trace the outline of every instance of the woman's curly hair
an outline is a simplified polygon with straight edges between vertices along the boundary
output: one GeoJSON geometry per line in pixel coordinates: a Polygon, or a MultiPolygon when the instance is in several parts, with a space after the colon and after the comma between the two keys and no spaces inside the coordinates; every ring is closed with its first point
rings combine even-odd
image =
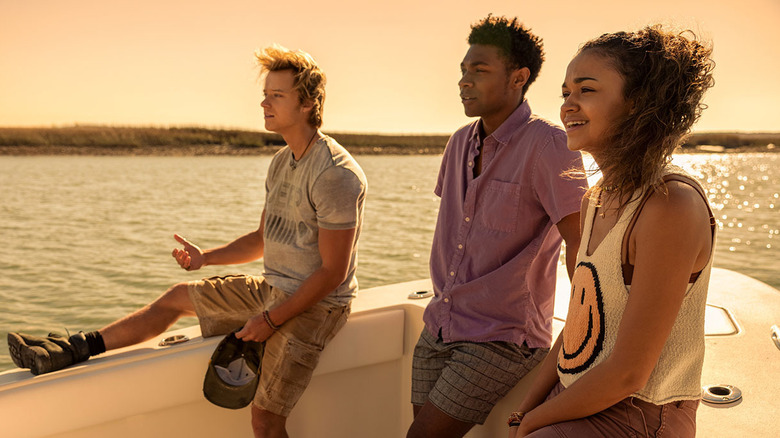
{"type": "Polygon", "coordinates": [[[300,104],[313,103],[313,108],[309,117],[309,123],[316,128],[322,127],[326,79],[325,75],[311,55],[301,50],[293,51],[278,45],[274,45],[255,52],[256,60],[261,69],[261,74],[272,71],[292,70],[294,77],[294,89],[298,92],[300,104]]]}
{"type": "Polygon", "coordinates": [[[706,107],[701,101],[704,94],[714,83],[712,75],[714,64],[711,58],[712,50],[710,45],[699,42],[691,31],[677,32],[664,30],[659,24],[633,32],[621,32],[605,34],[584,44],[578,51],[598,54],[609,59],[625,80],[624,97],[633,110],[613,128],[599,157],[599,164],[605,176],[602,186],[618,187],[622,195],[628,195],[641,188],[644,192],[651,188],[658,189],[662,186],[661,171],[670,162],[672,153],[682,141],[706,107]]]}

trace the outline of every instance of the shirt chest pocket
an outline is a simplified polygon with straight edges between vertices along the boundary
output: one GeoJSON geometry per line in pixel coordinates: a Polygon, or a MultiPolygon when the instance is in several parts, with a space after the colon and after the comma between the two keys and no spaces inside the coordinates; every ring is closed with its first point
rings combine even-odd
{"type": "Polygon", "coordinates": [[[477,207],[477,215],[478,223],[492,230],[504,232],[514,232],[517,228],[518,222],[519,208],[521,196],[521,185],[495,180],[490,180],[480,198],[477,207]]]}

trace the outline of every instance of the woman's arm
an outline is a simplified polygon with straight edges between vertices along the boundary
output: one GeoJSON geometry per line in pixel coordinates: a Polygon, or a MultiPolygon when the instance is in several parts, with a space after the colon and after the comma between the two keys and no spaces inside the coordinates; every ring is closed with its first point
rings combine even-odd
{"type": "Polygon", "coordinates": [[[516,435],[521,437],[543,426],[572,419],[580,418],[602,411],[644,387],[655,366],[672,328],[684,297],[690,275],[702,261],[708,259],[712,243],[708,211],[696,189],[681,183],[670,183],[668,196],[657,194],[652,195],[637,222],[633,237],[636,250],[632,286],[625,311],[619,327],[615,346],[609,357],[589,371],[557,396],[533,409],[525,416],[516,435]]]}
{"type": "MultiPolygon", "coordinates": [[[[541,364],[539,373],[535,377],[527,393],[516,410],[518,412],[528,412],[542,403],[543,403],[547,396],[559,381],[557,370],[557,360],[563,339],[562,332],[554,343],[550,351],[541,364]]],[[[577,243],[577,250],[581,241],[584,224],[590,197],[590,190],[588,190],[581,200],[581,209],[578,218],[579,231],[578,234],[580,238],[577,243]]],[[[573,274],[576,264],[576,259],[577,251],[569,251],[568,244],[566,249],[567,269],[571,281],[573,274]],[[570,263],[569,259],[570,255],[574,257],[574,263],[570,263]]],[[[518,427],[511,427],[509,433],[509,438],[517,437],[518,427]]]]}
{"type": "MultiPolygon", "coordinates": [[[[531,386],[516,411],[521,412],[529,412],[536,407],[543,403],[547,396],[559,381],[557,370],[557,359],[563,338],[561,333],[557,339],[550,351],[541,364],[539,373],[535,376],[531,386]]],[[[521,435],[517,435],[518,427],[511,427],[509,433],[509,438],[514,438],[521,435]]]]}

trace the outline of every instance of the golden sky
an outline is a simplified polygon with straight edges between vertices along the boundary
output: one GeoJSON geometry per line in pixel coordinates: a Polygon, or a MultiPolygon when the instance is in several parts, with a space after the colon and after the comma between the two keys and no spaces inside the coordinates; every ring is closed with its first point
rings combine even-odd
{"type": "Polygon", "coordinates": [[[337,132],[449,133],[468,122],[458,98],[459,63],[466,51],[469,25],[488,14],[516,16],[544,39],[547,60],[527,96],[535,113],[559,123],[560,85],[567,65],[580,43],[606,32],[635,29],[656,21],[690,29],[714,42],[716,87],[705,98],[709,106],[695,129],[699,131],[780,131],[778,116],[772,111],[780,101],[780,0],[527,1],[511,0],[402,0],[375,3],[363,0],[300,1],[200,0],[0,0],[0,126],[65,126],[77,123],[155,126],[192,126],[262,129],[261,92],[253,59],[254,49],[275,43],[310,52],[319,62],[328,76],[324,131],[337,132]]]}

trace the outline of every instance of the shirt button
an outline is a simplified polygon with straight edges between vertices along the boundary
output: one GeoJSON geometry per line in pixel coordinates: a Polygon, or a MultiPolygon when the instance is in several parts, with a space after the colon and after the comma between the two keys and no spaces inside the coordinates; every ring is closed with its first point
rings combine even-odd
{"type": "Polygon", "coordinates": [[[470,221],[470,217],[465,217],[465,221],[468,222],[470,221]]]}
{"type": "Polygon", "coordinates": [[[449,298],[444,298],[444,302],[447,303],[449,302],[449,298]]]}
{"type": "Polygon", "coordinates": [[[469,167],[472,167],[473,166],[473,162],[471,161],[469,161],[468,164],[469,167]]]}
{"type": "Polygon", "coordinates": [[[461,244],[459,244],[458,247],[458,249],[463,249],[463,245],[461,244]]]}
{"type": "Polygon", "coordinates": [[[450,276],[454,276],[455,274],[454,270],[453,272],[452,270],[450,273],[450,276]]]}

